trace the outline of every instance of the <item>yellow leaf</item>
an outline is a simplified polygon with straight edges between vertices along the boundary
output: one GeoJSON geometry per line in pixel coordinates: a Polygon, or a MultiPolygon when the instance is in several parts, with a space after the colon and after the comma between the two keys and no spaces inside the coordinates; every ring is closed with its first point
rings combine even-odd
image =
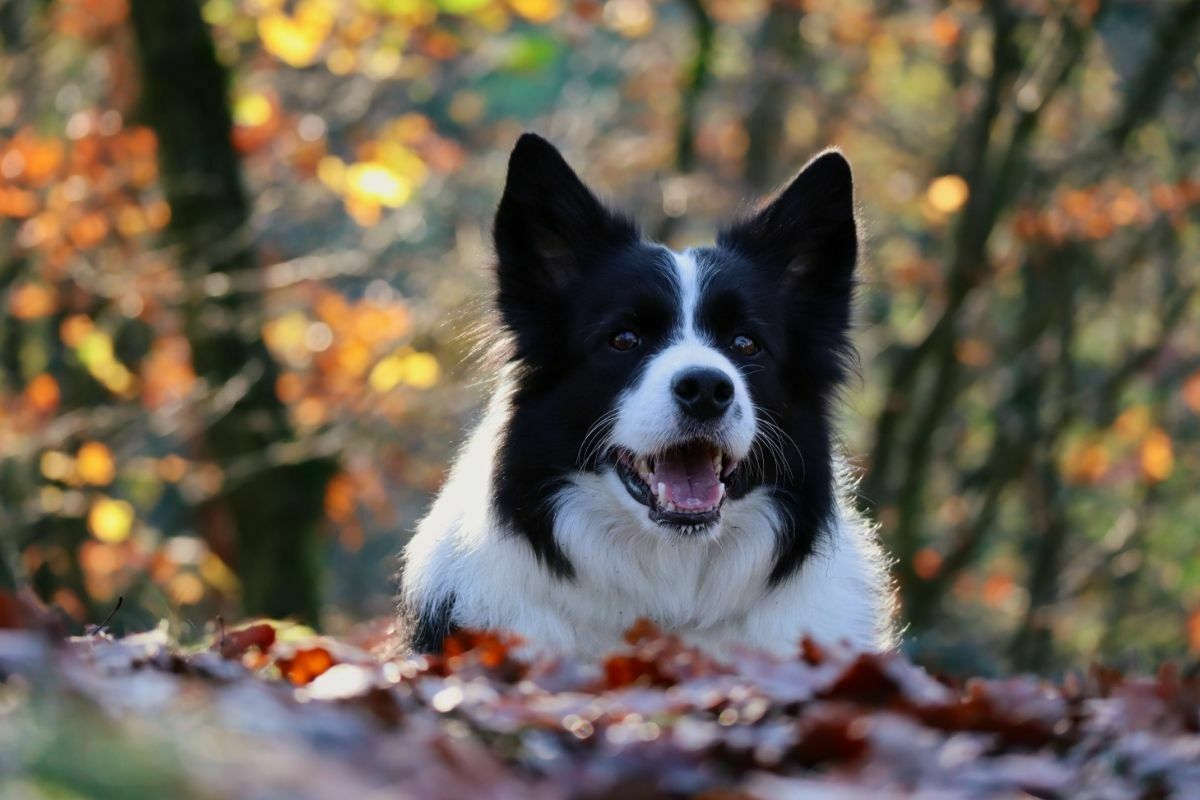
{"type": "Polygon", "coordinates": [[[335,156],[325,156],[320,159],[317,165],[317,178],[335,192],[342,192],[344,188],[346,165],[341,159],[335,156]]]}
{"type": "Polygon", "coordinates": [[[927,198],[930,204],[938,211],[945,214],[953,213],[964,205],[969,196],[969,188],[965,180],[960,175],[950,174],[938,177],[929,186],[927,192],[927,198]]]}
{"type": "Polygon", "coordinates": [[[515,12],[528,20],[537,23],[546,23],[561,15],[563,9],[560,0],[510,0],[510,4],[515,12]]]}
{"type": "Polygon", "coordinates": [[[310,322],[302,311],[294,310],[266,323],[263,327],[263,338],[268,347],[278,356],[287,360],[299,360],[306,352],[304,338],[310,322]]]}
{"type": "Polygon", "coordinates": [[[412,193],[412,184],[387,165],[377,162],[362,162],[349,166],[346,175],[346,192],[362,200],[373,201],[390,208],[398,208],[408,201],[412,193]]]}
{"type": "Polygon", "coordinates": [[[88,516],[88,525],[91,532],[98,540],[109,543],[118,543],[127,539],[131,532],[135,515],[133,508],[128,502],[102,497],[93,504],[88,516]]]}
{"type": "Polygon", "coordinates": [[[236,124],[249,127],[257,127],[265,124],[270,121],[273,113],[273,107],[269,98],[261,93],[251,93],[239,97],[234,104],[233,114],[236,124]]]}
{"type": "Polygon", "coordinates": [[[402,383],[417,389],[427,389],[435,385],[440,377],[440,366],[433,354],[405,350],[387,357],[378,362],[372,370],[368,378],[369,385],[376,393],[386,393],[402,383]]]}
{"type": "Polygon", "coordinates": [[[417,389],[426,389],[435,385],[440,377],[440,365],[434,356],[428,353],[420,352],[414,352],[405,358],[405,383],[417,389]]]}
{"type": "Polygon", "coordinates": [[[372,370],[368,378],[368,383],[372,390],[378,393],[385,393],[391,390],[401,383],[404,377],[403,359],[397,355],[392,355],[380,360],[372,370]]]}
{"type": "Polygon", "coordinates": [[[398,143],[394,142],[382,142],[379,147],[377,161],[390,170],[396,175],[414,185],[423,182],[427,176],[428,169],[424,161],[412,150],[398,143]]]}
{"type": "Polygon", "coordinates": [[[293,18],[284,13],[273,12],[265,15],[258,20],[258,33],[265,49],[292,67],[301,68],[312,64],[330,31],[331,19],[327,25],[325,20],[317,16],[305,19],[293,18]]]}
{"type": "Polygon", "coordinates": [[[207,583],[226,595],[233,595],[239,590],[240,584],[238,578],[219,556],[210,551],[205,553],[200,562],[200,574],[207,583]]]}

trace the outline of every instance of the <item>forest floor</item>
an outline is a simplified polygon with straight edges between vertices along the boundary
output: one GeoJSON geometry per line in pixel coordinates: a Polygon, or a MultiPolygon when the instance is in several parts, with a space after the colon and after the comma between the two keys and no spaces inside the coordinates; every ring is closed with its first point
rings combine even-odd
{"type": "Polygon", "coordinates": [[[404,659],[389,655],[386,622],[335,641],[287,623],[260,621],[218,632],[202,646],[182,648],[161,629],[117,639],[98,629],[85,637],[61,638],[19,616],[0,596],[0,796],[7,798],[290,798],[635,797],[782,798],[972,797],[1111,798],[1200,797],[1200,679],[1166,667],[1155,677],[1124,676],[1098,668],[1053,683],[1033,677],[957,682],[932,676],[898,655],[871,655],[808,644],[794,661],[750,653],[720,664],[643,625],[630,632],[629,645],[598,663],[521,661],[500,638],[466,634],[451,640],[445,657],[404,659]]]}

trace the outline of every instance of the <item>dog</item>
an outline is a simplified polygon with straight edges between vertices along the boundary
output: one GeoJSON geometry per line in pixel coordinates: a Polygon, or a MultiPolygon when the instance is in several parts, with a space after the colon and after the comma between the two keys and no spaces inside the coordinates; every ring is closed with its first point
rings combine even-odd
{"type": "Polygon", "coordinates": [[[820,153],[757,212],[724,228],[713,245],[676,252],[644,238],[633,220],[603,204],[548,141],[528,132],[515,144],[494,224],[496,304],[505,352],[493,395],[435,502],[403,552],[400,607],[412,651],[434,653],[457,628],[509,632],[534,652],[596,658],[622,642],[622,634],[641,618],[709,652],[728,655],[748,647],[794,656],[803,638],[869,649],[888,648],[892,638],[888,569],[874,531],[853,508],[851,481],[837,451],[832,420],[838,393],[856,363],[849,335],[859,242],[850,165],[837,149],[820,153]]]}

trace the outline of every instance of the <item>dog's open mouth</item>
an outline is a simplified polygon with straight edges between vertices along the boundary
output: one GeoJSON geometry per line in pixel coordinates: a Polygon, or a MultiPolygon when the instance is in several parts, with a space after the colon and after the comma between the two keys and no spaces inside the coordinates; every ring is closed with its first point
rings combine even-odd
{"type": "Polygon", "coordinates": [[[650,509],[650,518],[655,522],[686,529],[707,527],[717,521],[726,495],[726,483],[739,463],[713,443],[706,441],[692,441],[674,446],[654,455],[638,456],[626,450],[617,450],[614,457],[617,473],[631,496],[650,509]]]}

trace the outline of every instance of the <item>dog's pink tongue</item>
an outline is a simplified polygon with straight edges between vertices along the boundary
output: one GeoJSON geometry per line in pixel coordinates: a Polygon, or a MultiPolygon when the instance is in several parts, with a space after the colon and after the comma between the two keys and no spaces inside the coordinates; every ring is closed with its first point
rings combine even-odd
{"type": "Polygon", "coordinates": [[[655,467],[654,482],[665,484],[666,498],[682,509],[707,509],[716,505],[720,499],[720,479],[713,465],[712,457],[706,447],[685,447],[671,450],[659,458],[655,467]]]}

